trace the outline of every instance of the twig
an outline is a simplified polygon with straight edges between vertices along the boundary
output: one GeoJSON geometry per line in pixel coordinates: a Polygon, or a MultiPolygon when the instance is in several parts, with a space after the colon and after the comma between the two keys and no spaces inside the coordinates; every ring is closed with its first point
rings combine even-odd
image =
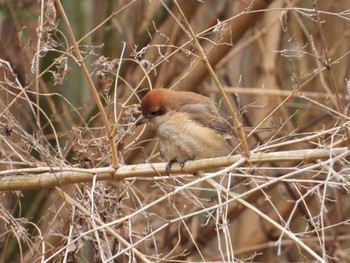
{"type": "MultiPolygon", "coordinates": [[[[54,190],[60,197],[68,203],[76,208],[87,216],[92,217],[94,221],[99,227],[99,228],[96,228],[93,232],[97,231],[101,227],[105,227],[108,232],[121,243],[125,246],[130,246],[130,243],[126,240],[119,234],[111,228],[107,226],[105,226],[105,223],[101,220],[99,218],[95,218],[91,213],[80,204],[75,201],[69,195],[64,192],[59,188],[55,187],[54,190]]],[[[135,248],[132,248],[131,251],[143,262],[150,262],[145,256],[144,254],[143,254],[135,248]]],[[[70,238],[68,241],[68,245],[65,247],[69,247],[67,246],[73,243],[70,238]]],[[[45,262],[47,262],[53,257],[48,257],[45,262]]],[[[75,238],[74,242],[77,241],[75,238]]]]}
{"type": "MultiPolygon", "coordinates": [[[[155,163],[153,164],[145,164],[122,166],[116,171],[111,167],[95,168],[91,169],[52,167],[33,168],[33,173],[30,168],[26,169],[11,170],[0,172],[0,191],[11,190],[38,189],[44,189],[62,185],[85,182],[91,182],[96,174],[96,181],[105,180],[119,180],[127,178],[140,177],[152,177],[167,174],[166,167],[168,163],[155,163]]],[[[252,153],[247,160],[252,163],[259,163],[279,161],[305,161],[310,162],[318,159],[329,158],[330,154],[336,156],[348,151],[346,148],[336,148],[331,151],[326,149],[315,149],[292,151],[285,151],[269,153],[252,153]]],[[[206,159],[187,162],[183,169],[179,164],[173,164],[171,172],[175,174],[194,173],[198,171],[214,168],[226,167],[236,162],[242,158],[241,154],[232,156],[206,159]]]]}
{"type": "Polygon", "coordinates": [[[234,199],[235,199],[244,206],[246,207],[271,224],[285,234],[296,243],[304,249],[309,253],[316,259],[320,261],[325,263],[326,261],[322,258],[314,251],[300,239],[292,232],[288,230],[284,227],[265,214],[243,199],[238,197],[234,192],[228,191],[219,184],[212,179],[207,179],[207,182],[211,185],[216,189],[220,188],[219,189],[226,192],[234,199]]]}
{"type": "Polygon", "coordinates": [[[82,70],[86,78],[91,91],[92,91],[95,101],[101,114],[102,120],[104,124],[106,131],[106,135],[109,140],[111,148],[112,156],[112,168],[118,168],[119,164],[116,145],[114,138],[114,134],[112,134],[113,129],[112,129],[106,113],[103,105],[99,96],[99,94],[92,80],[89,72],[82,56],[80,52],[78,44],[75,38],[74,34],[67,17],[63,8],[61,4],[60,0],[55,0],[58,9],[66,26],[68,33],[73,44],[77,59],[80,62],[82,70]]]}
{"type": "MultiPolygon", "coordinates": [[[[318,0],[313,0],[313,4],[315,11],[317,20],[317,24],[320,34],[321,38],[321,42],[323,49],[323,51],[325,58],[322,62],[328,71],[332,89],[335,94],[337,103],[337,106],[340,112],[344,113],[344,106],[340,98],[339,90],[338,89],[334,78],[333,71],[330,64],[330,58],[328,52],[328,50],[324,33],[321,24],[320,12],[319,12],[317,4],[318,0]]],[[[350,148],[350,133],[348,128],[345,128],[344,130],[347,137],[347,142],[349,150],[350,148]]],[[[345,121],[343,118],[343,122],[345,121]]]]}
{"type": "Polygon", "coordinates": [[[115,81],[114,90],[114,125],[117,125],[118,123],[118,116],[117,109],[118,105],[117,102],[118,84],[119,77],[124,55],[126,44],[127,43],[123,42],[123,46],[119,61],[120,61],[118,65],[115,81]]]}
{"type": "Polygon", "coordinates": [[[249,150],[246,135],[244,131],[243,126],[236,112],[230,102],[221,84],[210,63],[207,58],[205,53],[201,45],[198,40],[196,35],[193,31],[192,28],[177,1],[178,0],[173,0],[178,9],[185,24],[196,46],[196,47],[200,53],[200,56],[202,60],[206,65],[209,72],[220,92],[230,113],[233,118],[235,128],[236,128],[239,133],[239,136],[242,142],[242,146],[244,154],[247,155],[249,154],[249,150]]]}

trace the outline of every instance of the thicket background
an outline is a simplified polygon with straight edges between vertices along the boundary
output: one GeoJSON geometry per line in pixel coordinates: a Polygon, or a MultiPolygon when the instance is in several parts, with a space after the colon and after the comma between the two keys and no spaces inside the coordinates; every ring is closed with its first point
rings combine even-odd
{"type": "Polygon", "coordinates": [[[350,0],[230,0],[225,1],[205,0],[66,1],[2,0],[0,4],[0,199],[0,258],[5,262],[312,262],[350,262],[350,216],[348,147],[350,143],[348,108],[350,89],[349,68],[350,0]],[[160,158],[154,132],[146,127],[134,127],[140,101],[147,90],[157,87],[190,90],[210,97],[218,103],[221,113],[232,122],[232,115],[221,95],[224,90],[244,126],[269,128],[267,132],[250,134],[247,139],[251,157],[246,157],[239,139],[235,157],[187,163],[183,174],[175,164],[172,176],[164,176],[165,165],[160,158]],[[209,72],[209,63],[219,81],[219,86],[209,72]],[[200,177],[191,175],[196,169],[205,171],[200,177]],[[197,43],[191,34],[191,29],[196,35],[197,43]]]}

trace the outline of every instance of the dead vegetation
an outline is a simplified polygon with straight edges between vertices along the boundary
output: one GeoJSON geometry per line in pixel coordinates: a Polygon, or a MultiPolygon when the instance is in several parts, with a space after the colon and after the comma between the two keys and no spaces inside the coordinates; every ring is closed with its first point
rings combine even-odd
{"type": "Polygon", "coordinates": [[[4,1],[0,5],[1,33],[0,54],[0,173],[0,258],[5,262],[282,262],[349,262],[349,224],[350,216],[349,187],[349,148],[350,142],[348,109],[349,101],[350,2],[346,0],[330,1],[267,0],[207,1],[184,0],[122,1],[4,1]],[[170,176],[165,176],[165,164],[160,156],[153,130],[143,127],[133,127],[139,115],[138,105],[146,90],[162,87],[194,91],[208,96],[217,102],[222,113],[237,129],[237,146],[234,156],[188,162],[183,171],[175,164],[170,176]],[[241,129],[241,125],[258,129],[269,128],[262,133],[241,129]]]}

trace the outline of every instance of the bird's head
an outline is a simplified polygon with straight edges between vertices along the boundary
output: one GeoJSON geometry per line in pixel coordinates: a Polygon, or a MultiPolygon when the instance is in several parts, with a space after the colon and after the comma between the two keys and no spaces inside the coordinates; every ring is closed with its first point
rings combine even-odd
{"type": "Polygon", "coordinates": [[[152,122],[156,117],[162,116],[174,110],[176,110],[177,106],[177,101],[176,103],[177,96],[177,92],[169,89],[163,89],[157,88],[159,89],[154,89],[148,92],[143,98],[141,102],[141,108],[142,116],[137,120],[136,125],[140,125],[148,122],[152,122]]]}

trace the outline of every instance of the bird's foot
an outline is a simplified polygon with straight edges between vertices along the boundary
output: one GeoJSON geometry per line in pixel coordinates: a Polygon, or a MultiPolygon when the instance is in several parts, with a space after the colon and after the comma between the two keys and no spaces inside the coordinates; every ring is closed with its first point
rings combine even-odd
{"type": "Polygon", "coordinates": [[[181,172],[184,172],[185,164],[188,160],[186,160],[181,162],[180,161],[180,166],[181,172]]]}
{"type": "Polygon", "coordinates": [[[187,161],[192,160],[194,160],[194,158],[192,158],[179,162],[178,162],[176,158],[173,158],[173,159],[169,161],[166,167],[166,173],[169,177],[171,169],[171,168],[174,163],[179,163],[181,171],[182,172],[184,172],[185,165],[187,161]]]}
{"type": "Polygon", "coordinates": [[[185,160],[181,162],[180,163],[181,172],[184,172],[185,165],[187,161],[191,161],[195,160],[195,156],[194,156],[190,157],[190,158],[185,160]]]}
{"type": "Polygon", "coordinates": [[[170,175],[170,173],[172,165],[177,162],[177,159],[175,158],[173,159],[172,159],[167,163],[166,168],[166,173],[169,177],[170,175]]]}

